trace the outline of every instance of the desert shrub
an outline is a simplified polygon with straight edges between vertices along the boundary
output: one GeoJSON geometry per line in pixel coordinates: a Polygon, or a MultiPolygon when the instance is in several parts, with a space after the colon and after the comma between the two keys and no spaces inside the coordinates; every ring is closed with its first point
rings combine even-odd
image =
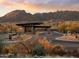
{"type": "Polygon", "coordinates": [[[2,40],[0,40],[0,54],[3,53],[2,51],[4,47],[4,43],[3,45],[2,40]]]}
{"type": "Polygon", "coordinates": [[[79,57],[79,49],[75,49],[74,51],[73,49],[72,56],[76,57],[79,57]]]}
{"type": "Polygon", "coordinates": [[[44,48],[40,45],[35,45],[32,51],[32,55],[34,56],[35,55],[40,56],[44,56],[45,54],[44,48]]]}
{"type": "Polygon", "coordinates": [[[5,48],[4,47],[2,51],[4,54],[8,54],[9,53],[9,49],[5,48]]]}
{"type": "Polygon", "coordinates": [[[0,46],[0,55],[2,52],[3,48],[4,47],[0,46]]]}
{"type": "Polygon", "coordinates": [[[52,54],[55,55],[57,55],[62,56],[66,54],[65,50],[63,49],[65,48],[59,45],[55,45],[52,50],[52,54]]]}

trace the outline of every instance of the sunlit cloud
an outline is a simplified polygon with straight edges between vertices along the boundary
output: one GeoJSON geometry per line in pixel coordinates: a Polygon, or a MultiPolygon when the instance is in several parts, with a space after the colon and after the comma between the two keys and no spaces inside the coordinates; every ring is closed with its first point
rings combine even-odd
{"type": "Polygon", "coordinates": [[[43,12],[51,12],[59,10],[66,10],[79,11],[79,0],[0,0],[0,14],[2,15],[2,13],[1,11],[5,11],[3,13],[4,14],[13,10],[19,9],[22,10],[26,10],[24,11],[32,13],[43,12]],[[8,11],[7,12],[7,10],[8,10],[8,11]]]}

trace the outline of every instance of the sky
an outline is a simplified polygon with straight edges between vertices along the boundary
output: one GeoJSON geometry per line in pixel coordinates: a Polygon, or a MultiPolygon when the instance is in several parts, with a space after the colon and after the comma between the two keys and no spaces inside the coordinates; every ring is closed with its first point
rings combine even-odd
{"type": "Polygon", "coordinates": [[[34,13],[36,13],[41,12],[39,13],[46,12],[52,12],[60,10],[68,10],[75,11],[79,11],[79,0],[0,0],[0,16],[2,16],[14,10],[26,10],[24,11],[29,12],[33,14],[34,13]]]}

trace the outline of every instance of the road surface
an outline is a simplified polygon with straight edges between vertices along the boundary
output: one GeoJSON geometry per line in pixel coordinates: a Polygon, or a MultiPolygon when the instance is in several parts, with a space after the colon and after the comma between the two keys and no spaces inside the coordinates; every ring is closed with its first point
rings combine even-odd
{"type": "MultiPolygon", "coordinates": [[[[72,41],[74,42],[69,41],[57,40],[55,39],[58,37],[63,35],[64,34],[54,31],[52,31],[51,34],[50,38],[49,36],[50,35],[46,33],[48,32],[46,32],[39,34],[46,37],[49,37],[49,38],[48,39],[51,44],[55,44],[58,45],[56,44],[61,45],[68,47],[79,47],[79,42],[72,41]]],[[[26,40],[22,41],[3,41],[3,43],[8,44],[14,44],[12,43],[16,44],[14,43],[24,42],[28,39],[34,39],[38,37],[35,35],[33,36],[31,37],[33,38],[27,38],[26,40]]]]}
{"type": "MultiPolygon", "coordinates": [[[[54,31],[51,32],[51,37],[48,38],[50,39],[48,39],[50,43],[58,45],[62,45],[68,47],[79,47],[79,41],[70,41],[58,40],[55,38],[62,36],[64,34],[54,31]]],[[[43,33],[42,34],[42,35],[47,37],[49,34],[43,33]]]]}

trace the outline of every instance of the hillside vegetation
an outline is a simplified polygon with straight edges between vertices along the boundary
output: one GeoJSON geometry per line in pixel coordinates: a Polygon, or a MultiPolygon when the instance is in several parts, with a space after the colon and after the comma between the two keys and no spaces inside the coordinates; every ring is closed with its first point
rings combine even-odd
{"type": "Polygon", "coordinates": [[[79,19],[79,11],[60,11],[54,12],[42,13],[38,13],[34,14],[28,13],[23,10],[15,10],[7,14],[0,18],[0,22],[20,22],[25,21],[23,22],[32,21],[48,21],[49,20],[60,21],[64,20],[66,21],[70,20],[68,21],[73,20],[78,21],[79,19]]]}

